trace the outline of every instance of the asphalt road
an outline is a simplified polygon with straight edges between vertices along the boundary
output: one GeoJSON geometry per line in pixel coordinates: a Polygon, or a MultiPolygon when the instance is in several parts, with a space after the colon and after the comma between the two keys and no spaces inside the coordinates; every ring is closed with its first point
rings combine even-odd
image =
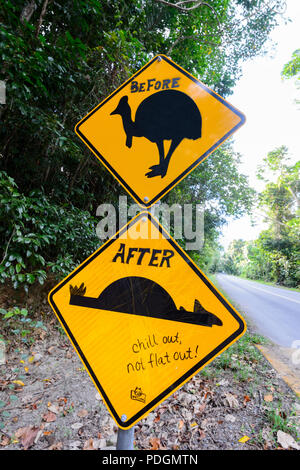
{"type": "Polygon", "coordinates": [[[270,339],[278,345],[289,348],[295,347],[294,341],[300,341],[300,293],[294,291],[270,286],[252,281],[241,279],[237,277],[223,274],[217,274],[217,279],[220,287],[228,297],[228,301],[232,300],[237,308],[237,310],[241,309],[240,313],[245,315],[252,323],[258,333],[270,339]]]}

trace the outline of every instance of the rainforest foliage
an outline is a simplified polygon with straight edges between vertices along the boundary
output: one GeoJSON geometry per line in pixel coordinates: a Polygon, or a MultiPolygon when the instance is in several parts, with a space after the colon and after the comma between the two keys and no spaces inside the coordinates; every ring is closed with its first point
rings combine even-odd
{"type": "MultiPolygon", "coordinates": [[[[11,281],[15,288],[22,284],[26,288],[37,281],[43,283],[49,273],[55,273],[60,277],[88,256],[100,243],[96,236],[96,207],[105,202],[117,204],[119,195],[124,194],[123,190],[74,134],[74,126],[83,116],[157,53],[166,54],[224,97],[229,96],[241,72],[242,62],[264,51],[265,43],[282,12],[283,0],[217,0],[182,2],[155,0],[0,0],[0,79],[6,83],[6,104],[0,105],[0,282],[11,281]]],[[[195,254],[202,267],[207,269],[214,264],[217,234],[228,215],[239,216],[251,207],[253,195],[245,177],[238,172],[238,157],[229,142],[217,151],[165,198],[163,202],[192,203],[203,203],[205,207],[205,244],[201,253],[195,254]]]]}
{"type": "Polygon", "coordinates": [[[287,147],[283,146],[268,153],[258,170],[258,177],[265,181],[265,189],[259,194],[257,206],[269,227],[261,233],[258,239],[250,242],[239,240],[234,240],[229,247],[219,268],[230,274],[246,276],[251,279],[261,279],[292,287],[300,286],[300,241],[299,237],[300,229],[300,160],[295,164],[290,164],[288,151],[287,147]]]}

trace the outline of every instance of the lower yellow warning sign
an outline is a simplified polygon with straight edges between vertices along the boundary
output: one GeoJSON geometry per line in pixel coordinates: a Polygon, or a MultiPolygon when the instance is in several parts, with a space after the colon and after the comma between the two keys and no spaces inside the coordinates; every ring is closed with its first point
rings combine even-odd
{"type": "Polygon", "coordinates": [[[243,334],[245,330],[244,320],[171,237],[148,212],[141,212],[51,291],[49,301],[90,375],[118,426],[124,429],[131,427],[243,334]]]}

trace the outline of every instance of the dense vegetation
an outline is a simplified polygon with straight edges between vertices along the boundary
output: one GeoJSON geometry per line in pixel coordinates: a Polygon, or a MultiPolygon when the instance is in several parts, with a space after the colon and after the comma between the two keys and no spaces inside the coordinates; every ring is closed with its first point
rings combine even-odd
{"type": "MultiPolygon", "coordinates": [[[[95,234],[95,216],[97,206],[104,202],[116,203],[123,190],[77,138],[74,132],[75,123],[156,53],[166,54],[224,97],[228,96],[240,75],[241,62],[263,52],[266,40],[277,22],[283,2],[279,0],[210,0],[206,2],[167,2],[160,0],[117,0],[1,0],[0,5],[0,79],[6,82],[7,104],[0,106],[0,247],[0,282],[12,282],[14,287],[22,285],[26,288],[38,280],[41,284],[50,272],[62,276],[94,250],[100,243],[95,234]]],[[[214,265],[218,234],[228,214],[238,216],[251,208],[253,195],[245,177],[238,172],[238,157],[233,150],[232,145],[228,142],[171,192],[164,202],[205,204],[205,244],[203,250],[195,255],[202,267],[208,269],[214,265]]]]}

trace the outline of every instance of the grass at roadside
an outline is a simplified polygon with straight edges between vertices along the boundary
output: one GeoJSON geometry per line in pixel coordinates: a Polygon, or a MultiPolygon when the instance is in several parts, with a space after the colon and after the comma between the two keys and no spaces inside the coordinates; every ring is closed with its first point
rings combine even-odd
{"type": "Polygon", "coordinates": [[[298,292],[300,293],[300,287],[298,288],[289,287],[277,284],[277,283],[269,281],[258,279],[251,279],[244,276],[236,276],[238,277],[245,280],[256,282],[260,284],[264,284],[270,286],[282,289],[287,290],[298,292]]]}

